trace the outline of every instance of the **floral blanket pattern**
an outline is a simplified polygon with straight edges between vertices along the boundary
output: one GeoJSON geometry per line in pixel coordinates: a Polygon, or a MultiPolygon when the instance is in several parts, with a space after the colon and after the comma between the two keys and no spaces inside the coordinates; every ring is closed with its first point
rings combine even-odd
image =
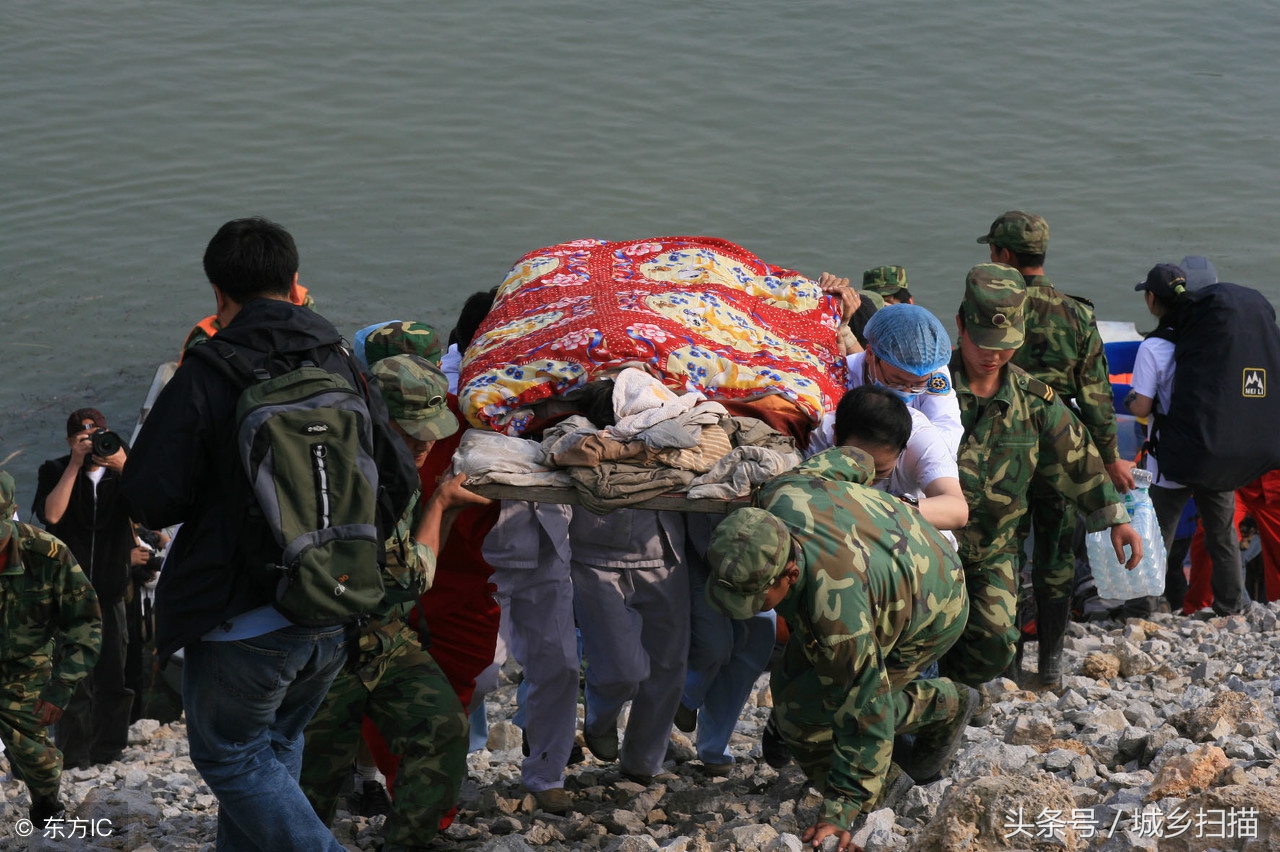
{"type": "Polygon", "coordinates": [[[585,239],[539,249],[522,257],[499,287],[494,307],[476,334],[462,364],[458,395],[462,409],[471,424],[514,436],[522,434],[534,416],[529,407],[542,400],[565,395],[593,379],[612,375],[627,366],[643,368],[675,390],[701,393],[711,400],[748,400],[775,393],[793,402],[815,423],[836,404],[846,383],[837,341],[837,301],[824,295],[813,281],[791,270],[772,267],[736,244],[716,238],[679,236],[620,242],[585,239]]]}

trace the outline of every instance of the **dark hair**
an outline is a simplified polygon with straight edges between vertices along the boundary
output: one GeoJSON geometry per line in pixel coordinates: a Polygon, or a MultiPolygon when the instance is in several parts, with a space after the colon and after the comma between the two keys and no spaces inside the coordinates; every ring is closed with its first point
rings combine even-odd
{"type": "Polygon", "coordinates": [[[1161,313],[1157,321],[1157,327],[1151,331],[1142,333],[1144,337],[1156,336],[1175,342],[1179,331],[1184,325],[1189,316],[1190,304],[1186,290],[1169,297],[1160,295],[1150,291],[1153,299],[1160,308],[1161,313]]]}
{"type": "Polygon", "coordinates": [[[1016,261],[1015,267],[1019,269],[1043,267],[1045,262],[1045,253],[1028,253],[1020,252],[1009,249],[1016,261]]]}
{"type": "Polygon", "coordinates": [[[477,330],[492,308],[498,290],[496,286],[490,290],[473,293],[464,303],[456,323],[449,336],[449,344],[457,346],[460,352],[465,352],[473,339],[477,330]]]}
{"type": "Polygon", "coordinates": [[[873,385],[862,385],[845,393],[836,409],[834,429],[837,446],[844,445],[851,437],[873,446],[886,447],[901,452],[907,445],[913,426],[912,418],[905,403],[890,390],[873,385]]]}
{"type": "Polygon", "coordinates": [[[261,217],[231,220],[223,225],[209,242],[203,258],[204,271],[209,281],[238,304],[259,296],[288,296],[298,269],[298,252],[292,236],[280,225],[261,217]]]}
{"type": "Polygon", "coordinates": [[[96,428],[106,428],[107,423],[103,414],[95,408],[83,408],[73,411],[68,418],[66,424],[67,438],[82,432],[84,422],[92,421],[96,428]]]}

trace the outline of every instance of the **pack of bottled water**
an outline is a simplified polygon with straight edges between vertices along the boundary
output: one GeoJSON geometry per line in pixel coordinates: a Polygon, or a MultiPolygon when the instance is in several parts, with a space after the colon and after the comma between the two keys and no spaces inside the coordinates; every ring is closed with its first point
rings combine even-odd
{"type": "MultiPolygon", "coordinates": [[[[1109,529],[1086,535],[1086,549],[1098,595],[1103,599],[1124,600],[1163,594],[1166,572],[1166,550],[1148,489],[1152,480],[1150,471],[1135,469],[1133,473],[1137,487],[1122,496],[1133,526],[1142,539],[1143,555],[1137,566],[1130,571],[1117,559],[1111,543],[1109,529]]],[[[1126,561],[1129,554],[1126,547],[1126,561]]]]}

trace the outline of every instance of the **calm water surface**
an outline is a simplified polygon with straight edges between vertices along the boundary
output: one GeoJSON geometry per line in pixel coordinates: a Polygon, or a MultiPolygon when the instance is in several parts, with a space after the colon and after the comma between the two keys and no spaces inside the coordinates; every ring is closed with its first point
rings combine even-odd
{"type": "Polygon", "coordinates": [[[1183,0],[1064,4],[887,2],[409,3],[211,4],[13,0],[0,9],[0,346],[7,362],[0,400],[0,452],[29,500],[40,461],[61,453],[64,416],[79,405],[99,406],[114,424],[128,429],[156,363],[172,357],[191,324],[213,308],[198,262],[209,237],[228,218],[261,213],[290,227],[302,251],[302,276],[325,314],[347,333],[381,318],[415,318],[448,328],[467,293],[495,285],[518,256],[537,246],[586,236],[619,239],[678,233],[710,234],[737,241],[775,265],[852,275],[884,262],[905,264],[919,300],[951,323],[966,269],[986,256],[974,240],[1002,210],[1019,207],[1043,213],[1052,227],[1048,271],[1062,289],[1094,299],[1103,318],[1148,322],[1132,286],[1152,263],[1198,252],[1212,258],[1224,278],[1258,287],[1279,303],[1277,221],[1280,6],[1260,0],[1207,4],[1183,0]]]}

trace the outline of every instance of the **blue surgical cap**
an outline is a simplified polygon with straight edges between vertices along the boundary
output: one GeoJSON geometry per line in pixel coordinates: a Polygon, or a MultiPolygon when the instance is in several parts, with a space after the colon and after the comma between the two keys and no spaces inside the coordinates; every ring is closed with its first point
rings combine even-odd
{"type": "Polygon", "coordinates": [[[864,333],[869,346],[877,357],[896,368],[915,375],[928,375],[947,365],[950,361],[952,349],[948,335],[941,322],[925,308],[912,304],[891,304],[876,312],[865,326],[864,333]]]}

